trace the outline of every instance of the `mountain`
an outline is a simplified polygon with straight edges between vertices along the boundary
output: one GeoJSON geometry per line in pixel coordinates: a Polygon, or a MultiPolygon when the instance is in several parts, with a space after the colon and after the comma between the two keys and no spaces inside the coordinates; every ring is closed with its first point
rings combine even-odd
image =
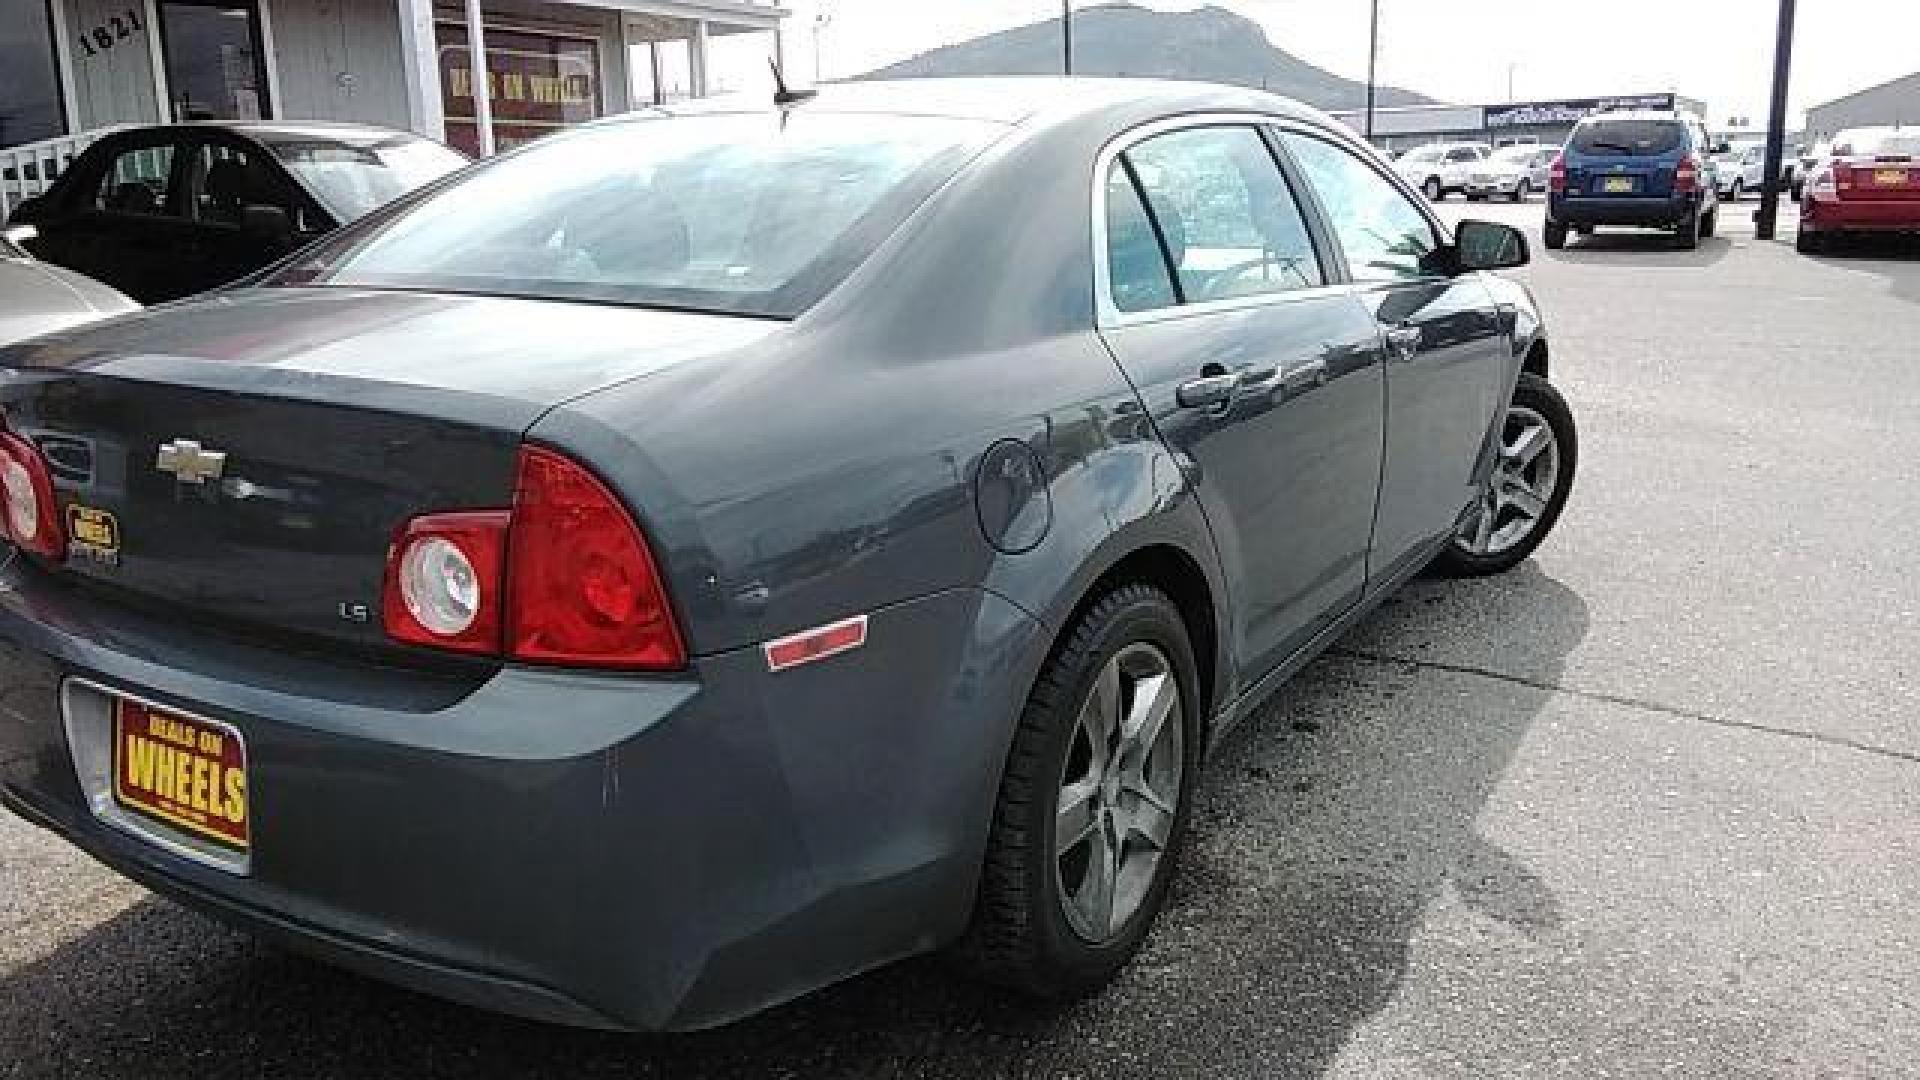
{"type": "MultiPolygon", "coordinates": [[[[1159,12],[1122,2],[1082,8],[1073,15],[1075,74],[1196,79],[1264,88],[1326,110],[1364,108],[1365,84],[1334,75],[1271,45],[1262,26],[1238,14],[1213,6],[1182,12],[1159,12]]],[[[1058,18],[990,34],[929,51],[862,76],[877,79],[953,76],[1050,75],[1061,71],[1062,45],[1058,18]]],[[[1404,89],[1381,87],[1375,100],[1380,107],[1432,104],[1432,99],[1404,89]]]]}

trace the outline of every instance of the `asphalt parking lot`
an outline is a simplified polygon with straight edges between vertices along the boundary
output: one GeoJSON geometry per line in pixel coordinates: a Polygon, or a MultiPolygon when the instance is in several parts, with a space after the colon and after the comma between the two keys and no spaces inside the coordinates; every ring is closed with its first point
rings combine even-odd
{"type": "MultiPolygon", "coordinates": [[[[16,819],[0,815],[0,1077],[880,1076],[1617,1077],[1885,1077],[1920,1073],[1920,586],[1909,568],[1920,563],[1920,250],[1886,244],[1842,258],[1809,259],[1752,236],[1748,205],[1724,208],[1720,236],[1685,254],[1653,235],[1609,235],[1546,253],[1525,271],[1553,320],[1555,374],[1582,422],[1581,477],[1565,519],[1535,560],[1502,580],[1417,583],[1293,683],[1213,761],[1173,903],[1139,962],[1102,998],[1052,1011],[955,981],[934,961],[898,966],[722,1031],[672,1038],[578,1033],[495,1017],[398,991],[259,946],[125,883],[16,819]]],[[[1445,209],[1524,224],[1538,237],[1539,204],[1466,206],[1445,209]]]]}

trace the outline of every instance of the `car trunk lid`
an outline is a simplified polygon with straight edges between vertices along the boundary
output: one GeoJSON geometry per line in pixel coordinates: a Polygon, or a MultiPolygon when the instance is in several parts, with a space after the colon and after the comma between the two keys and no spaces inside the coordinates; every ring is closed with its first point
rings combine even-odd
{"type": "Polygon", "coordinates": [[[161,310],[0,351],[0,409],[9,428],[37,442],[48,460],[64,520],[76,538],[59,573],[181,617],[366,647],[384,647],[379,598],[387,548],[398,526],[419,513],[510,506],[517,448],[526,429],[555,404],[692,357],[745,346],[778,325],[764,320],[483,297],[311,289],[251,291],[161,310]]]}

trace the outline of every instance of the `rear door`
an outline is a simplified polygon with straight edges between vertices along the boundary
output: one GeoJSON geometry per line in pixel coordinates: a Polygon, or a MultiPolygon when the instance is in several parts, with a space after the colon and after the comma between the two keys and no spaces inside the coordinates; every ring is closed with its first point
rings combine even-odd
{"type": "Polygon", "coordinates": [[[1371,320],[1336,277],[1328,238],[1317,234],[1261,129],[1248,122],[1185,120],[1146,131],[1110,155],[1103,174],[1104,259],[1099,259],[1103,337],[1146,405],[1162,436],[1181,452],[1212,529],[1231,592],[1231,613],[1242,677],[1258,678],[1307,642],[1361,597],[1382,452],[1383,398],[1381,346],[1371,320]]]}
{"type": "Polygon", "coordinates": [[[171,131],[162,130],[117,137],[89,152],[84,171],[77,168],[72,177],[74,184],[43,222],[35,251],[47,260],[89,275],[147,304],[177,297],[191,291],[182,287],[183,274],[191,274],[191,227],[187,220],[179,179],[184,139],[171,131]]]}
{"type": "Polygon", "coordinates": [[[184,174],[188,212],[193,228],[192,291],[198,292],[228,284],[261,268],[286,254],[292,247],[330,229],[332,222],[263,148],[221,132],[211,132],[191,146],[184,174]],[[248,207],[267,207],[285,212],[291,233],[286,243],[277,245],[247,231],[243,224],[248,207]]]}
{"type": "Polygon", "coordinates": [[[1369,576],[1376,581],[1388,578],[1428,553],[1428,542],[1449,534],[1476,492],[1475,477],[1496,415],[1502,411],[1512,365],[1506,323],[1478,274],[1449,277],[1436,271],[1433,257],[1443,244],[1443,235],[1413,197],[1356,152],[1328,137],[1289,132],[1282,137],[1329,221],[1361,298],[1387,348],[1385,452],[1369,576]]]}

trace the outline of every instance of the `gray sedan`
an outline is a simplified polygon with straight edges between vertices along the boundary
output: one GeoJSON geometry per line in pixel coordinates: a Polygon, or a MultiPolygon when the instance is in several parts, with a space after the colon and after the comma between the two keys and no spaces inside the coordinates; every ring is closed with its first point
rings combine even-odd
{"type": "Polygon", "coordinates": [[[343,965],[458,1000],[547,1020],[635,1030],[709,1027],[908,955],[946,947],[986,978],[1053,998],[1093,992],[1129,960],[1162,907],[1207,752],[1260,701],[1416,573],[1494,574],[1522,562],[1555,524],[1575,479],[1574,418],[1551,384],[1547,330],[1528,291],[1489,272],[1526,261],[1523,235],[1497,224],[1440,225],[1406,181],[1335,120],[1256,91],[1145,81],[925,82],[837,86],[805,101],[691,104],[558,133],[336,234],[250,286],[0,352],[5,523],[22,555],[0,570],[0,799],[112,867],[183,903],[343,965]]]}
{"type": "Polygon", "coordinates": [[[0,236],[0,345],[140,308],[137,303],[115,290],[81,274],[36,260],[17,242],[31,232],[11,228],[0,236]]]}

